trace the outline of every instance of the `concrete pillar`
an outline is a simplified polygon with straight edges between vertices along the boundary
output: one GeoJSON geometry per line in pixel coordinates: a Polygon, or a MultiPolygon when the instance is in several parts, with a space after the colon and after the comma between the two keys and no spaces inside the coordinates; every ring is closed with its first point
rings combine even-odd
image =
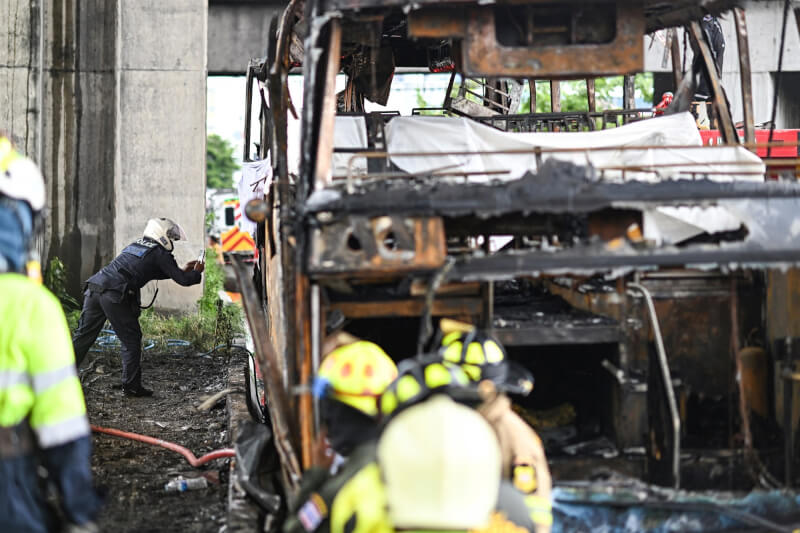
{"type": "MultiPolygon", "coordinates": [[[[188,243],[176,243],[176,257],[180,264],[195,258],[205,246],[204,229],[205,189],[207,1],[203,0],[118,0],[119,25],[117,42],[118,62],[116,87],[118,106],[115,185],[115,208],[114,241],[118,250],[140,235],[148,218],[162,216],[172,218],[184,228],[189,238],[188,243]]],[[[185,308],[201,297],[201,285],[185,289],[170,281],[160,282],[157,304],[163,308],[185,308]]]]}
{"type": "MultiPolygon", "coordinates": [[[[0,130],[9,131],[19,147],[41,164],[48,186],[46,229],[42,250],[44,259],[59,256],[70,270],[69,289],[78,296],[81,282],[114,257],[125,245],[140,234],[148,217],[169,216],[183,225],[191,241],[178,247],[177,256],[183,261],[193,258],[204,245],[204,210],[207,11],[205,0],[115,0],[8,0],[0,5],[0,130]]],[[[201,294],[201,287],[186,289],[162,281],[157,305],[167,309],[189,309],[201,294]]]]}
{"type": "Polygon", "coordinates": [[[280,17],[286,3],[281,1],[276,5],[261,2],[252,5],[238,3],[222,4],[210,4],[208,8],[208,42],[212,44],[208,48],[208,72],[213,75],[245,75],[249,59],[266,56],[266,46],[270,23],[273,17],[280,17]]]}

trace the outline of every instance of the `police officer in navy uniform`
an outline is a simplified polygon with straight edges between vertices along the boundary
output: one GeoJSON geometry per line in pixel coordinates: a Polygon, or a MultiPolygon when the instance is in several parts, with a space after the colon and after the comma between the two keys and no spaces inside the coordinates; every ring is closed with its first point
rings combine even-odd
{"type": "Polygon", "coordinates": [[[153,391],[142,387],[140,362],[142,333],[138,320],[140,313],[140,289],[151,280],[171,279],[184,287],[200,283],[204,264],[196,261],[189,262],[183,269],[179,268],[172,253],[174,248],[173,241],[186,239],[186,235],[178,224],[167,218],[149,219],[142,238],[127,246],[112,262],[87,280],[83,307],[78,327],[73,336],[73,344],[78,367],[96,339],[107,318],[121,342],[122,372],[122,388],[126,396],[151,396],[153,391]]]}

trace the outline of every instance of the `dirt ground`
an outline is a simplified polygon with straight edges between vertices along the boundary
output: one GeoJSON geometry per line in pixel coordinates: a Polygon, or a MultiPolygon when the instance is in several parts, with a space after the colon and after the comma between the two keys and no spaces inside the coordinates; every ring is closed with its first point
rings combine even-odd
{"type": "MultiPolygon", "coordinates": [[[[196,406],[211,395],[225,388],[228,368],[242,368],[244,361],[243,353],[200,355],[180,347],[171,353],[143,352],[143,384],[156,392],[152,398],[126,398],[120,389],[121,365],[118,349],[88,353],[81,374],[91,424],[147,435],[179,444],[191,450],[197,457],[217,449],[231,447],[224,398],[208,411],[199,411],[196,406]]],[[[106,503],[98,522],[103,532],[215,532],[224,530],[230,459],[217,459],[198,469],[193,469],[180,454],[158,447],[101,434],[93,433],[94,451],[92,465],[96,484],[106,492],[106,503]],[[166,493],[164,484],[178,476],[193,477],[204,475],[209,481],[208,488],[180,493],[166,493]]]]}

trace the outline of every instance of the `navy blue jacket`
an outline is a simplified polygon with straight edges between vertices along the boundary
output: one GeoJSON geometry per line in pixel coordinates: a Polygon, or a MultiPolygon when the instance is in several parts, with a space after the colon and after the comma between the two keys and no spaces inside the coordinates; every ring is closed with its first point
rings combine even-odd
{"type": "Polygon", "coordinates": [[[183,286],[197,285],[202,279],[201,272],[193,270],[186,272],[179,268],[172,253],[167,250],[151,239],[144,237],[127,246],[112,262],[88,279],[87,283],[101,288],[105,291],[116,291],[122,296],[129,294],[138,296],[139,289],[151,280],[171,279],[183,286]]]}

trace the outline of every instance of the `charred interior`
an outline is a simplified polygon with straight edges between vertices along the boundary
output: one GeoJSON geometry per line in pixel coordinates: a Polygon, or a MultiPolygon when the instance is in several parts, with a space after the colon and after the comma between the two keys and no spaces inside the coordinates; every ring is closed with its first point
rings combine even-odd
{"type": "MultiPolygon", "coordinates": [[[[709,46],[696,29],[698,18],[734,9],[734,2],[504,2],[496,3],[327,0],[289,9],[275,29],[267,58],[250,66],[249,75],[268,85],[270,118],[262,126],[261,146],[271,158],[274,178],[266,196],[267,210],[260,234],[260,269],[272,343],[286,358],[287,389],[307,383],[318,362],[320,340],[331,322],[342,323],[349,333],[377,343],[398,360],[424,353],[435,341],[436,321],[444,316],[486,328],[536,377],[533,394],[515,399],[516,409],[542,436],[555,480],[588,480],[614,472],[666,486],[693,489],[750,489],[768,478],[794,485],[796,468],[794,403],[795,347],[789,301],[796,297],[800,239],[785,229],[798,223],[800,188],[794,180],[765,180],[768,164],[740,142],[721,92],[710,100],[723,144],[703,147],[681,89],[696,84],[692,72],[676,73],[676,98],[664,117],[635,107],[627,95],[622,109],[598,111],[590,89],[585,111],[522,113],[519,96],[538,80],[586,79],[634,73],[643,69],[642,37],[658,29],[684,27],[699,58],[709,46]],[[395,73],[403,69],[452,73],[441,107],[416,109],[410,117],[391,111],[367,111],[367,102],[386,104],[395,73]],[[286,122],[294,110],[286,78],[301,68],[304,79],[301,156],[296,177],[287,171],[286,122]],[[344,90],[336,92],[336,74],[345,74],[344,90]]],[[[310,399],[291,398],[297,425],[290,434],[305,464],[313,428],[310,399]]]]}

